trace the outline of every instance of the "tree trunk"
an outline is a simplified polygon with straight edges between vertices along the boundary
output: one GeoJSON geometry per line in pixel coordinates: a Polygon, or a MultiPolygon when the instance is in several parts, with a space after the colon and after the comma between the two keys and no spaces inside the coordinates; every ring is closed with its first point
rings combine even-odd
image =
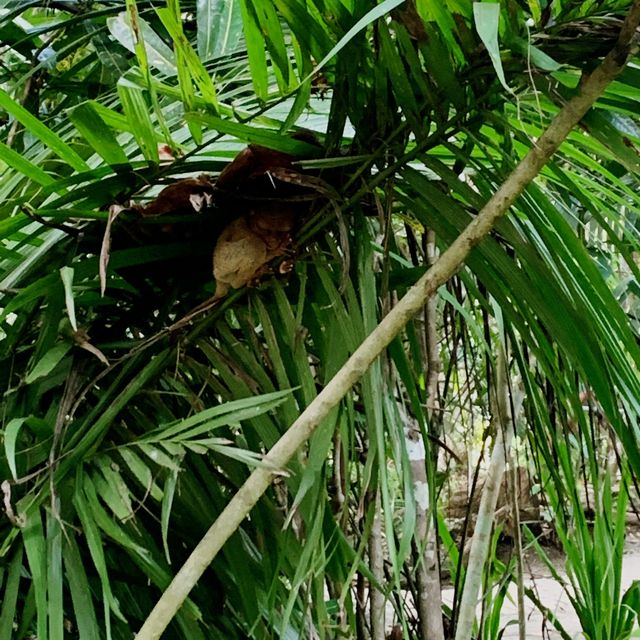
{"type": "MultiPolygon", "coordinates": [[[[427,449],[418,429],[408,433],[410,456],[416,506],[416,538],[419,554],[417,571],[418,591],[418,601],[417,606],[422,640],[444,640],[444,630],[442,616],[442,600],[437,535],[434,488],[428,483],[427,464],[437,464],[437,455],[427,460],[426,453],[427,449]]],[[[438,377],[440,372],[440,363],[437,330],[437,299],[434,295],[427,303],[425,309],[426,358],[427,364],[426,379],[429,425],[431,430],[439,415],[438,377]]],[[[433,265],[436,260],[435,233],[431,229],[427,233],[426,253],[429,266],[433,265]]]]}
{"type": "Polygon", "coordinates": [[[514,415],[511,409],[507,364],[507,358],[502,345],[498,354],[496,369],[494,422],[496,435],[487,476],[484,484],[470,550],[456,628],[455,640],[469,640],[472,634],[483,574],[490,545],[496,505],[514,433],[514,416],[519,410],[522,400],[522,395],[514,400],[514,415]]]}

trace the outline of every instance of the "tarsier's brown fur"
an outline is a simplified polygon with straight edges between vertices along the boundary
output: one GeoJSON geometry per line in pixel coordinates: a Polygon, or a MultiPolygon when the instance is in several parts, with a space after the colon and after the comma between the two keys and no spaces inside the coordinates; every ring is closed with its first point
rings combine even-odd
{"type": "Polygon", "coordinates": [[[269,262],[277,257],[286,255],[292,242],[292,234],[295,224],[295,214],[289,209],[281,206],[277,207],[262,208],[258,211],[252,211],[231,222],[223,231],[217,241],[213,255],[213,272],[216,282],[216,299],[226,295],[230,288],[238,289],[258,279],[267,271],[269,262]]]}

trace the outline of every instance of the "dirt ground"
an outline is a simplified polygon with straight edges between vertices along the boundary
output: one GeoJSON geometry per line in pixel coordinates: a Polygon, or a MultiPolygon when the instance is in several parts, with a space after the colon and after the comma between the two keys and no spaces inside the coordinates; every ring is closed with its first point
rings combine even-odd
{"type": "MultiPolygon", "coordinates": [[[[535,588],[542,603],[555,614],[573,640],[584,640],[579,621],[567,596],[561,587],[552,577],[547,567],[536,558],[529,562],[526,580],[526,585],[535,588]]],[[[624,555],[622,585],[623,592],[635,580],[640,580],[640,531],[635,531],[628,534],[624,555]]],[[[530,600],[526,599],[525,604],[527,612],[526,621],[526,640],[555,640],[562,637],[544,618],[530,600]]],[[[513,584],[510,590],[512,601],[506,600],[501,614],[502,627],[507,626],[503,636],[504,640],[518,639],[517,619],[518,615],[515,599],[516,588],[513,584]]],[[[563,574],[564,559],[558,551],[555,565],[563,574]]]]}
{"type": "MultiPolygon", "coordinates": [[[[532,551],[525,555],[525,586],[533,589],[542,604],[554,613],[572,640],[586,640],[586,636],[582,633],[578,618],[565,592],[560,585],[552,576],[548,568],[532,551]]],[[[636,580],[640,580],[640,529],[636,525],[627,531],[627,540],[625,546],[622,575],[622,594],[636,580]]],[[[563,637],[551,624],[545,620],[532,601],[525,597],[526,621],[526,640],[558,640],[563,637]]],[[[519,639],[516,587],[513,583],[509,590],[510,598],[505,599],[502,609],[500,627],[503,631],[502,640],[515,640],[519,639]]],[[[559,574],[564,575],[565,560],[561,551],[545,546],[545,552],[550,556],[559,574]]],[[[443,590],[443,601],[450,606],[453,599],[453,587],[445,583],[443,590]]],[[[387,602],[386,619],[390,629],[394,616],[392,604],[387,602]]]]}

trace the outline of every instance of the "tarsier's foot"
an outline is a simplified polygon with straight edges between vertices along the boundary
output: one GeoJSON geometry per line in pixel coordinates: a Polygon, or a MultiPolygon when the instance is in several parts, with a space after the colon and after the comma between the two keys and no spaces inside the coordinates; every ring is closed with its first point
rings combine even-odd
{"type": "Polygon", "coordinates": [[[215,295],[214,293],[213,301],[216,301],[226,296],[230,288],[228,284],[223,282],[217,281],[216,284],[215,295]]]}
{"type": "Polygon", "coordinates": [[[284,275],[290,273],[293,269],[295,264],[293,258],[287,258],[282,261],[279,265],[278,270],[279,274],[284,275]]]}

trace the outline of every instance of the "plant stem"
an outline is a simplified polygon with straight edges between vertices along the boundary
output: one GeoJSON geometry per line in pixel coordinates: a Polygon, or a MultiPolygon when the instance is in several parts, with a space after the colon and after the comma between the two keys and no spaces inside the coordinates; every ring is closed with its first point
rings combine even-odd
{"type": "MultiPolygon", "coordinates": [[[[476,615],[476,608],[484,570],[491,542],[491,534],[497,501],[514,433],[514,425],[509,398],[509,390],[507,360],[505,346],[500,345],[497,360],[495,382],[495,427],[496,435],[487,474],[483,488],[471,545],[457,622],[455,640],[467,640],[472,637],[473,625],[476,615]]],[[[522,397],[514,403],[514,413],[518,412],[522,397]]]]}
{"type": "MultiPolygon", "coordinates": [[[[370,503],[373,503],[373,520],[369,542],[369,559],[370,569],[379,584],[384,584],[384,559],[381,514],[381,504],[380,491],[377,486],[371,496],[370,503]]],[[[371,633],[371,640],[385,640],[385,608],[386,600],[385,596],[374,583],[370,582],[369,587],[369,606],[371,633]]]]}
{"type": "MultiPolygon", "coordinates": [[[[442,598],[440,576],[440,566],[436,528],[436,509],[435,490],[432,472],[431,483],[427,473],[427,464],[434,470],[437,463],[437,447],[435,448],[436,454],[421,441],[421,447],[416,447],[416,442],[410,449],[414,454],[410,458],[416,503],[416,531],[415,536],[419,552],[417,572],[418,590],[418,606],[421,640],[444,640],[444,630],[442,616],[442,598]],[[431,452],[427,460],[427,451],[431,452]],[[415,451],[421,452],[417,457],[415,451]]],[[[434,427],[439,418],[438,380],[440,371],[440,359],[438,347],[437,322],[437,297],[431,297],[425,305],[425,336],[426,384],[430,433],[434,434],[434,427]]],[[[429,229],[426,234],[426,246],[427,262],[430,267],[437,261],[435,232],[429,229]]],[[[421,430],[415,429],[415,438],[422,438],[421,430]]]]}

